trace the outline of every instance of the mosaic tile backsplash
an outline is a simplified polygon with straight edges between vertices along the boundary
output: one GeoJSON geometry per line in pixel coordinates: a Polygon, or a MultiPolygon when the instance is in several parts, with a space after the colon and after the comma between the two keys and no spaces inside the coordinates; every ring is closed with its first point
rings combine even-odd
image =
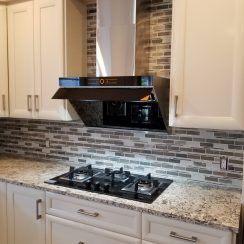
{"type": "Polygon", "coordinates": [[[169,135],[165,132],[156,132],[134,131],[117,129],[95,128],[85,128],[81,122],[56,122],[36,120],[16,119],[0,119],[0,149],[2,153],[8,153],[27,157],[50,160],[67,162],[73,165],[79,165],[85,163],[90,163],[100,167],[112,167],[117,168],[122,166],[127,170],[131,170],[141,173],[145,173],[152,172],[155,176],[201,181],[205,181],[213,183],[241,188],[243,169],[244,132],[232,131],[227,132],[223,131],[196,129],[173,129],[173,133],[169,135]],[[220,170],[220,157],[226,157],[229,159],[228,170],[220,170]]]}
{"type": "MultiPolygon", "coordinates": [[[[98,128],[85,128],[82,122],[60,122],[20,119],[0,119],[0,152],[47,160],[66,162],[73,165],[80,165],[86,163],[90,163],[100,167],[123,167],[128,170],[144,174],[151,172],[156,176],[178,179],[201,181],[240,188],[242,180],[244,159],[244,131],[224,131],[197,129],[173,129],[173,133],[169,135],[165,132],[153,132],[98,128]],[[228,157],[228,170],[220,170],[220,157],[228,157]]],[[[150,58],[149,73],[155,75],[168,77],[170,69],[170,51],[172,11],[172,0],[148,0],[151,12],[150,29],[151,40],[148,44],[148,50],[150,58]]],[[[96,5],[93,1],[89,1],[87,12],[88,17],[87,36],[87,44],[88,76],[95,75],[96,51],[96,5]]]]}

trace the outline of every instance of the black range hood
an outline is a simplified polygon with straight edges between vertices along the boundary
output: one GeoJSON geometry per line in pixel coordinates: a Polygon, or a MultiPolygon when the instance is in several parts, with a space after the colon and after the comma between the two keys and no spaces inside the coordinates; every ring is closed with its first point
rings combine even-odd
{"type": "Polygon", "coordinates": [[[54,93],[53,99],[66,99],[76,101],[113,101],[130,102],[137,101],[146,102],[150,101],[157,102],[159,106],[161,114],[163,118],[166,129],[168,126],[169,102],[169,79],[165,78],[149,76],[113,76],[109,77],[88,77],[66,78],[59,78],[59,88],[55,94],[54,93]]]}
{"type": "Polygon", "coordinates": [[[59,79],[59,88],[52,99],[68,99],[71,103],[80,117],[87,126],[91,126],[91,121],[97,121],[97,126],[105,126],[110,125],[121,126],[147,128],[168,130],[169,104],[169,79],[147,75],[150,70],[150,56],[148,50],[148,43],[150,43],[150,14],[148,1],[142,0],[96,0],[96,72],[95,77],[80,77],[72,78],[73,75],[82,76],[85,74],[75,74],[67,72],[68,77],[59,79]],[[122,107],[120,111],[120,104],[122,107]]]}

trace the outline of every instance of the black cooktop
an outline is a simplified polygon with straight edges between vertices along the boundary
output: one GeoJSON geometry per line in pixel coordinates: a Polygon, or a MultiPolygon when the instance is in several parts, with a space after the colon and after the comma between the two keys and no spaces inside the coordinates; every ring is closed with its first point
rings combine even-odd
{"type": "Polygon", "coordinates": [[[76,169],[71,166],[69,172],[53,178],[45,182],[46,183],[88,191],[93,192],[139,201],[149,203],[151,203],[174,181],[167,179],[152,177],[151,178],[151,174],[143,175],[133,174],[129,171],[125,171],[121,168],[117,170],[109,169],[111,168],[100,169],[94,168],[90,165],[82,167],[76,169]]]}

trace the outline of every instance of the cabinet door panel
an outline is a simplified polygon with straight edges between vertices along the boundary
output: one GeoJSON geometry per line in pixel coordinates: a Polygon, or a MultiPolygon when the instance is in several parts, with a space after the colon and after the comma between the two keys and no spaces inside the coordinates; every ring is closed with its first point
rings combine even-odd
{"type": "Polygon", "coordinates": [[[58,217],[67,219],[73,221],[93,226],[100,228],[106,229],[112,232],[116,232],[138,238],[142,237],[141,236],[141,213],[134,211],[106,205],[104,204],[92,202],[85,200],[77,199],[70,197],[52,193],[46,193],[46,212],[50,215],[54,215],[58,217]],[[96,217],[93,217],[86,215],[79,214],[77,210],[82,209],[86,212],[100,214],[96,217]]]}
{"type": "Polygon", "coordinates": [[[8,106],[8,75],[7,54],[7,31],[6,10],[6,6],[1,6],[0,4],[0,31],[1,35],[0,40],[0,115],[1,117],[5,117],[9,115],[8,106]]]}
{"type": "Polygon", "coordinates": [[[11,117],[17,117],[30,118],[32,117],[33,105],[34,77],[34,64],[33,31],[33,1],[28,1],[11,5],[8,6],[8,32],[9,54],[9,77],[10,99],[10,113],[11,117]]]}
{"type": "Polygon", "coordinates": [[[92,244],[96,243],[103,244],[140,244],[141,240],[119,234],[101,229],[67,220],[47,215],[47,231],[46,229],[47,237],[47,244],[84,244],[82,243],[88,244],[92,244]]]}
{"type": "Polygon", "coordinates": [[[51,100],[52,97],[58,88],[58,81],[59,77],[64,75],[64,55],[63,14],[63,1],[57,0],[40,0],[34,2],[34,19],[35,27],[34,29],[35,45],[35,109],[37,118],[46,119],[65,119],[64,100],[51,100]]]}
{"type": "Polygon", "coordinates": [[[7,204],[8,227],[8,244],[45,244],[45,193],[41,191],[22,187],[7,184],[7,198],[8,206],[7,204]]]}
{"type": "Polygon", "coordinates": [[[142,214],[142,239],[150,242],[162,244],[184,244],[189,242],[193,243],[195,238],[197,239],[196,243],[201,244],[231,244],[232,240],[232,231],[224,231],[211,228],[207,227],[183,222],[171,219],[150,215],[146,214],[142,214]],[[182,239],[189,239],[187,241],[182,239]]]}
{"type": "Polygon", "coordinates": [[[244,89],[244,57],[240,54],[244,52],[244,4],[242,0],[236,0],[232,1],[224,0],[174,0],[173,6],[173,31],[171,80],[172,84],[171,117],[170,124],[174,126],[191,127],[201,127],[221,129],[244,129],[244,109],[243,111],[244,97],[242,94],[244,89]],[[176,109],[174,96],[178,96],[178,105],[176,109]],[[174,117],[176,111],[178,116],[174,117]]]}

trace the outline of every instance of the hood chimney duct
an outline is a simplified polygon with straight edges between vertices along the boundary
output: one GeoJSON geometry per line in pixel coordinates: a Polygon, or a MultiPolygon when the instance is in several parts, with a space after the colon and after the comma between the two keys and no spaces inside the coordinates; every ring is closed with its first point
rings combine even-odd
{"type": "Polygon", "coordinates": [[[148,66],[149,62],[145,47],[148,43],[150,36],[150,30],[149,26],[150,22],[148,4],[146,0],[97,0],[97,28],[96,33],[97,37],[96,44],[96,76],[100,77],[103,76],[123,76],[146,75],[149,71],[148,66]]]}

